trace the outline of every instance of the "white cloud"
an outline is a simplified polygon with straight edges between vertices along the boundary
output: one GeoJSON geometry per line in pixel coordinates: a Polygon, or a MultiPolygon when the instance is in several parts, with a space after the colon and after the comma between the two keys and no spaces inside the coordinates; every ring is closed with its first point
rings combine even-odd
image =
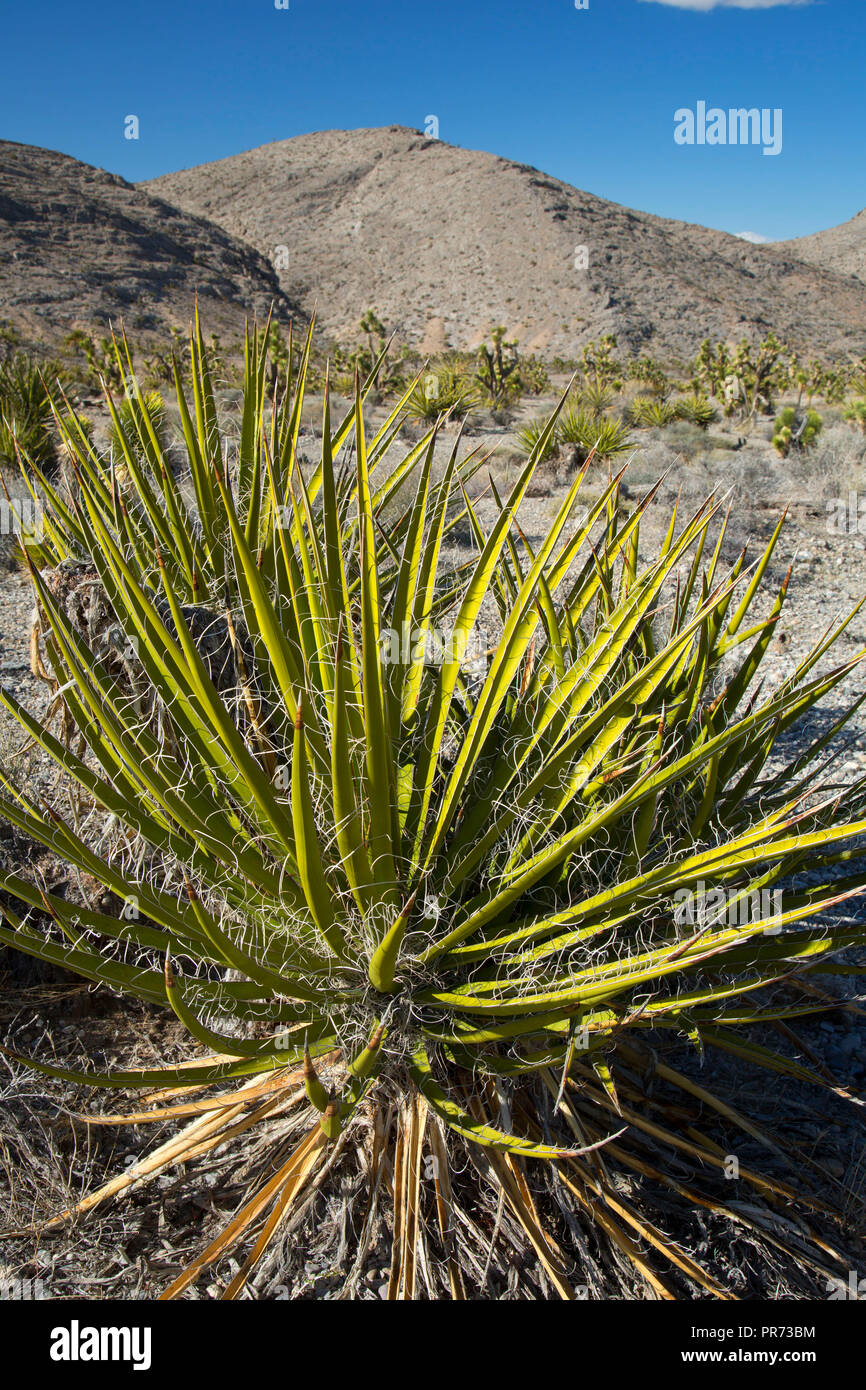
{"type": "Polygon", "coordinates": [[[790,6],[812,4],[815,0],[642,0],[642,3],[656,3],[687,10],[707,12],[717,8],[724,7],[743,9],[764,9],[783,5],[790,6]]]}
{"type": "Polygon", "coordinates": [[[756,244],[761,244],[768,243],[771,239],[762,234],[750,231],[745,231],[733,234],[740,239],[756,244]]]}

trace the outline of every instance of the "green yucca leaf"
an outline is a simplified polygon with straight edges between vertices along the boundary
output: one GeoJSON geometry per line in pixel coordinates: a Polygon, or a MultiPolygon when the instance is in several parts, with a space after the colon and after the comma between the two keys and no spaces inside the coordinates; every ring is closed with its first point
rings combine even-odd
{"type": "Polygon", "coordinates": [[[337,955],[345,954],[346,947],[345,939],[336,918],[331,890],[326,880],[318,840],[313,803],[310,787],[306,740],[302,710],[299,705],[295,721],[292,763],[292,811],[299,878],[317,927],[337,955]]]}

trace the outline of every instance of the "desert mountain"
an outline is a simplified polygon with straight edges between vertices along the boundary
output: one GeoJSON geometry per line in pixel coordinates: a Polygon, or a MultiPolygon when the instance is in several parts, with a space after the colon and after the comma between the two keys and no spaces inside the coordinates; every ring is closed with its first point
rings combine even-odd
{"type": "Polygon", "coordinates": [[[197,292],[207,332],[240,334],[248,310],[266,312],[273,299],[287,311],[289,307],[269,262],[253,249],[202,218],[180,210],[119,177],[42,148],[0,141],[0,319],[14,324],[29,342],[50,342],[76,327],[97,328],[123,320],[129,332],[164,334],[170,324],[186,329],[197,292]]]}
{"type": "Polygon", "coordinates": [[[317,301],[320,324],[335,337],[357,336],[358,319],[372,306],[390,329],[428,349],[473,346],[499,322],[528,349],[572,355],[579,344],[604,332],[617,333],[620,345],[671,359],[689,357],[704,336],[734,340],[773,329],[805,354],[866,352],[866,286],[796,251],[800,243],[756,245],[720,232],[627,209],[503,157],[449,146],[409,128],[388,128],[306,134],[155,180],[145,186],[151,192],[249,242],[277,268],[283,289],[309,311],[317,301]]]}
{"type": "Polygon", "coordinates": [[[844,276],[853,276],[866,283],[866,208],[848,222],[819,233],[782,243],[776,243],[776,249],[784,249],[806,261],[844,276]]]}

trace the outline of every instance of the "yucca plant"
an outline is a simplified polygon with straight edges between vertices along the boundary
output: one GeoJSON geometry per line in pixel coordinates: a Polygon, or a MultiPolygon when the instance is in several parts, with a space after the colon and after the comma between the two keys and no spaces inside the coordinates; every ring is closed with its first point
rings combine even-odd
{"type": "Polygon", "coordinates": [[[560,443],[569,450],[573,465],[582,465],[591,456],[608,461],[628,449],[631,441],[629,428],[620,421],[595,414],[593,411],[566,404],[557,429],[557,437],[560,443]]]}
{"type": "Polygon", "coordinates": [[[698,394],[694,394],[677,400],[674,404],[675,418],[692,423],[705,430],[719,419],[718,412],[707,398],[698,394]]]}
{"type": "Polygon", "coordinates": [[[630,403],[626,412],[626,418],[631,425],[640,428],[664,428],[677,418],[677,409],[670,401],[655,399],[644,396],[636,396],[630,403]]]}
{"type": "Polygon", "coordinates": [[[616,394],[612,386],[588,380],[583,385],[577,394],[577,404],[593,415],[598,416],[604,415],[613,404],[616,394]]]}
{"type": "Polygon", "coordinates": [[[238,1254],[223,1297],[237,1298],[289,1228],[295,1247],[322,1235],[317,1197],[333,1180],[358,1192],[342,1232],[344,1289],[353,1291],[378,1231],[391,1239],[390,1298],[485,1295],[491,1259],[516,1294],[530,1286],[512,1258],[493,1255],[499,1230],[537,1255],[542,1291],[570,1299],[586,1280],[587,1231],[612,1252],[606,1288],[640,1297],[729,1296],[722,1283],[649,1216],[634,1184],[645,1181],[716,1223],[759,1232],[829,1279],[846,1265],[802,1213],[820,1208],[804,1158],[790,1184],[743,1166],[739,1202],[719,1183],[725,1152],[683,1106],[696,1104],[780,1154],[783,1144],[670,1061],[682,1038],[820,1085],[823,1078],[750,1037],[754,1023],[789,1020],[823,1006],[810,975],[864,936],[864,927],[818,916],[866,884],[852,857],[866,827],[864,779],[842,787],[824,766],[834,727],[791,754],[784,741],[857,664],[823,662],[848,621],[826,635],[777,689],[764,689],[759,674],[787,595],[787,578],[767,608],[761,602],[782,523],[755,565],[722,563],[724,523],[711,501],[681,521],[675,510],[657,555],[639,562],[640,525],[654,493],[627,512],[616,476],[578,513],[588,459],[536,547],[515,518],[558,423],[550,419],[506,500],[481,511],[464,486],[475,464],[452,451],[439,477],[436,430],[393,462],[407,397],[369,439],[361,385],[349,416],[335,428],[326,391],[319,465],[302,468],[296,452],[309,344],[286,372],[291,386],[266,405],[267,353],[254,333],[247,346],[244,416],[236,453],[222,439],[200,333],[191,344],[192,403],[177,386],[189,471],[169,468],[128,364],[122,365],[143,448],[126,450],[127,488],[82,435],[67,431],[74,467],[67,488],[26,470],[46,509],[43,540],[25,546],[45,630],[44,657],[76,739],[59,739],[5,690],[3,705],[77,789],[75,821],[3,770],[0,813],[107,890],[115,910],[73,902],[22,874],[2,873],[2,942],[178,1015],[195,1048],[185,1064],[82,1070],[4,1049],[6,1057],[71,1083],[146,1093],[133,1111],[92,1117],[92,1123],[177,1122],[173,1136],[77,1204],[77,1214],[225,1145],[273,1135],[258,1165],[244,1152],[246,1196],[232,1220],[171,1283],[164,1296],[179,1297],[212,1265],[238,1254]],[[113,668],[56,598],[53,576],[71,566],[90,567],[135,658],[113,668]],[[467,516],[477,553],[462,564],[446,551],[448,529],[467,516]],[[202,653],[201,632],[221,623],[230,681],[202,653]],[[411,500],[386,534],[380,524],[386,507],[411,484],[411,500]],[[478,625],[492,625],[477,662],[466,661],[478,625]],[[688,915],[707,885],[722,904],[688,915]],[[800,1202],[797,1228],[775,1215],[800,1202]],[[761,904],[782,885],[780,912],[761,904]]]}
{"type": "Polygon", "coordinates": [[[515,440],[518,452],[525,458],[535,455],[538,463],[543,463],[556,456],[559,450],[559,441],[556,433],[548,429],[549,420],[538,418],[529,421],[516,433],[515,440]]]}
{"type": "Polygon", "coordinates": [[[51,468],[55,461],[55,440],[52,429],[53,421],[49,393],[41,367],[24,353],[18,353],[0,364],[0,467],[17,468],[16,441],[43,468],[51,468]]]}
{"type": "Polygon", "coordinates": [[[477,399],[473,384],[449,368],[442,368],[437,371],[426,372],[410,397],[407,410],[408,418],[431,423],[443,416],[459,419],[468,415],[477,399]]]}

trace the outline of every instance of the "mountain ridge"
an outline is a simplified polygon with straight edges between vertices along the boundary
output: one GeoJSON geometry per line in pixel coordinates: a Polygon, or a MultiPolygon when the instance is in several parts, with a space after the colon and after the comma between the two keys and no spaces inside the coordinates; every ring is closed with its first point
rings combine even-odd
{"type": "Polygon", "coordinates": [[[0,140],[0,316],[32,342],[51,342],[72,328],[104,329],[121,321],[135,335],[164,336],[171,327],[187,328],[197,296],[206,331],[240,336],[246,317],[273,309],[282,321],[318,310],[319,324],[331,339],[356,341],[361,314],[372,307],[398,337],[426,351],[475,347],[500,322],[525,350],[574,357],[582,344],[607,332],[617,336],[621,349],[685,363],[704,337],[734,342],[774,330],[802,354],[830,357],[866,355],[866,208],[841,226],[791,241],[759,244],[695,224],[636,211],[574,187],[534,166],[482,151],[464,150],[406,126],[303,134],[138,184],[53,151],[0,140]]]}
{"type": "Polygon", "coordinates": [[[624,348],[687,359],[704,336],[734,341],[774,329],[796,349],[826,356],[866,352],[866,282],[820,263],[821,246],[797,253],[798,242],[755,244],[729,234],[621,206],[505,156],[463,149],[403,126],[298,135],[149,181],[142,186],[246,240],[276,265],[282,288],[308,311],[317,301],[320,325],[336,339],[356,335],[359,317],[371,306],[398,335],[427,350],[474,347],[499,322],[529,350],[572,355],[579,343],[612,331],[624,348]]]}
{"type": "Polygon", "coordinates": [[[792,253],[807,261],[830,269],[841,275],[853,276],[866,284],[866,207],[847,221],[834,227],[804,237],[773,244],[790,248],[792,253]]]}
{"type": "Polygon", "coordinates": [[[0,318],[15,327],[26,343],[51,343],[74,328],[104,330],[122,323],[132,334],[164,337],[173,325],[185,330],[192,316],[197,296],[206,332],[241,334],[248,312],[266,313],[272,300],[287,314],[293,311],[271,266],[254,248],[231,237],[224,229],[186,212],[116,175],[51,150],[0,140],[0,318]]]}

